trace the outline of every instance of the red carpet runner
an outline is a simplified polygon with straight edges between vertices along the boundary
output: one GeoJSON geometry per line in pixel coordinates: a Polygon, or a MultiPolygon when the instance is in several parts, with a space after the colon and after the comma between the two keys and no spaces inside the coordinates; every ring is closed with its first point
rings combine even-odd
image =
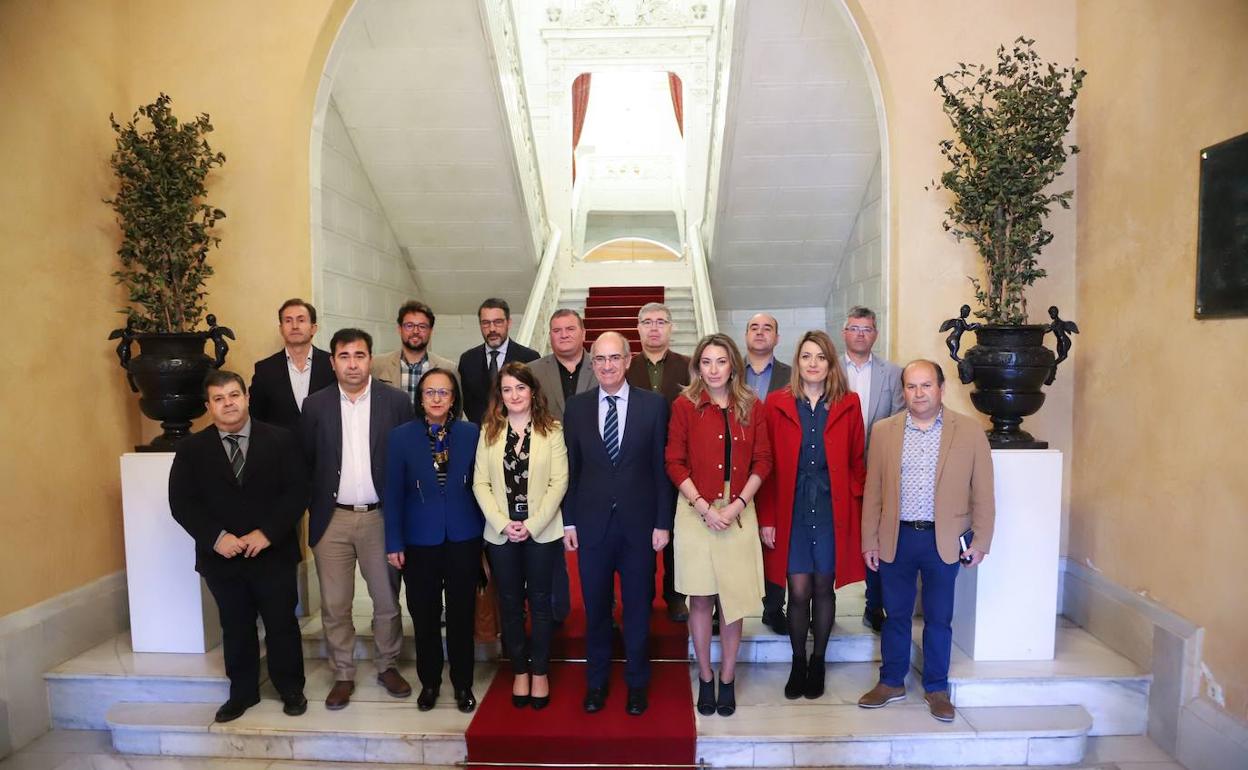
{"type": "MultiPolygon", "coordinates": [[[[551,663],[551,704],[541,712],[513,707],[510,700],[512,674],[504,663],[483,698],[466,733],[469,767],[473,762],[590,763],[609,766],[613,763],[689,764],[695,761],[696,733],[688,663],[653,663],[648,710],[640,717],[630,717],[624,711],[627,689],[623,677],[624,663],[612,663],[609,698],[605,709],[595,714],[585,714],[581,704],[586,687],[584,663],[551,663]]],[[[585,620],[574,553],[567,556],[573,609],[552,643],[552,658],[583,658],[585,620]]],[[[687,659],[687,627],[667,621],[662,599],[656,599],[651,621],[650,647],[652,659],[687,659]]],[[[661,596],[662,567],[656,573],[656,597],[661,596]]],[[[624,657],[617,633],[615,658],[624,657]]]]}

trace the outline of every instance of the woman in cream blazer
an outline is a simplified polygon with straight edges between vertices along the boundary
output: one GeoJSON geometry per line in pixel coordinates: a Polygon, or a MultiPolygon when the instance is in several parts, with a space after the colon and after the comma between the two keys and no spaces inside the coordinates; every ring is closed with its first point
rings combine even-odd
{"type": "Polygon", "coordinates": [[[548,666],[553,625],[551,595],[554,566],[563,556],[563,524],[560,508],[568,483],[567,452],[559,422],[552,417],[536,377],[524,363],[511,362],[503,366],[493,384],[475,461],[473,492],[485,516],[484,537],[500,602],[503,643],[514,673],[512,702],[518,709],[529,705],[540,710],[549,704],[548,666]],[[530,636],[525,634],[525,600],[532,623],[530,636]]]}

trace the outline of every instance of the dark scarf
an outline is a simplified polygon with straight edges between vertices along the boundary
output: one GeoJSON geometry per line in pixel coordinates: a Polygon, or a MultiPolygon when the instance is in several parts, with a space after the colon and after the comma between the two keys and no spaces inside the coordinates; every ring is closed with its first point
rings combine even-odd
{"type": "Polygon", "coordinates": [[[440,479],[444,484],[449,465],[449,433],[445,423],[441,425],[435,424],[428,424],[427,430],[431,445],[434,467],[440,479]]]}

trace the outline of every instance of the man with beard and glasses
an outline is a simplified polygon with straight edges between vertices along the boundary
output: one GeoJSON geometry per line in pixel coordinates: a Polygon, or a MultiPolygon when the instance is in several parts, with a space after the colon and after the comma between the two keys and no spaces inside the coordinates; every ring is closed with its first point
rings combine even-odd
{"type": "Polygon", "coordinates": [[[482,302],[478,310],[478,317],[483,344],[470,349],[462,354],[458,367],[460,379],[463,389],[465,418],[480,426],[494,378],[504,364],[513,361],[529,363],[540,357],[537,352],[509,338],[511,322],[509,305],[504,299],[489,298],[482,302]]]}
{"type": "Polygon", "coordinates": [[[424,303],[412,300],[403,304],[399,309],[396,322],[401,345],[397,350],[375,357],[370,371],[373,378],[404,391],[414,407],[419,399],[416,389],[417,384],[425,372],[435,368],[444,369],[457,374],[455,363],[429,350],[436,319],[433,310],[424,303]]]}

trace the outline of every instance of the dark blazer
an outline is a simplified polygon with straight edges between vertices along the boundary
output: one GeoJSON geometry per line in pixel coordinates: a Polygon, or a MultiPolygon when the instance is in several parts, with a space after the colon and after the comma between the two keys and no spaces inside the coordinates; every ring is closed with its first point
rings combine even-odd
{"type": "MultiPolygon", "coordinates": [[[[669,349],[664,362],[664,369],[659,391],[665,398],[669,406],[686,386],[690,383],[690,375],[689,371],[690,361],[688,357],[669,349]]],[[[647,391],[651,390],[649,377],[646,367],[646,360],[644,352],[633,356],[625,377],[631,387],[647,391]]]]}
{"type": "Polygon", "coordinates": [[[439,484],[433,461],[427,423],[420,418],[392,429],[388,438],[385,501],[386,553],[402,552],[406,546],[433,546],[448,542],[461,542],[482,537],[484,518],[472,491],[473,471],[480,430],[476,425],[462,421],[452,422],[449,427],[450,458],[445,488],[439,484]]]}
{"type": "MultiPolygon", "coordinates": [[[[463,390],[465,419],[480,426],[489,398],[491,385],[485,343],[464,352],[459,359],[458,369],[463,390]]],[[[537,352],[516,342],[513,338],[508,342],[505,356],[497,363],[500,369],[506,363],[513,361],[528,363],[536,360],[540,357],[537,352]]]]}
{"type": "Polygon", "coordinates": [[[612,465],[598,427],[598,403],[600,388],[596,387],[569,400],[564,411],[563,429],[568,450],[569,484],[562,508],[564,526],[576,526],[578,543],[591,546],[602,540],[611,515],[623,517],[630,539],[650,549],[653,529],[672,529],[674,514],[674,490],[666,475],[664,457],[670,408],[661,395],[631,386],[618,465],[612,465]]]}
{"type": "MultiPolygon", "coordinates": [[[[307,502],[309,517],[308,543],[313,547],[327,529],[335,508],[342,461],[342,425],[339,387],[335,386],[323,389],[305,399],[299,426],[300,436],[311,473],[310,496],[307,502]]],[[[387,438],[390,430],[413,419],[412,405],[406,393],[372,378],[370,385],[370,458],[374,488],[384,502],[387,438]]]]}
{"type": "Polygon", "coordinates": [[[173,518],[195,539],[196,570],[207,577],[228,577],[246,570],[259,570],[293,566],[301,560],[296,524],[304,512],[308,486],[306,471],[294,433],[265,423],[253,418],[241,483],[236,480],[217,428],[212,424],[177,443],[169,481],[169,500],[173,518]],[[252,559],[239,556],[228,559],[212,550],[222,530],[239,537],[259,528],[272,543],[252,559]]]}
{"type": "Polygon", "coordinates": [[[768,393],[761,395],[762,400],[766,401],[767,395],[788,386],[791,380],[792,370],[790,366],[778,360],[773,360],[772,373],[768,389],[768,393]]]}
{"type": "MultiPolygon", "coordinates": [[[[300,414],[290,384],[285,348],[256,363],[250,390],[250,412],[253,418],[294,431],[297,430],[300,414]]],[[[335,382],[330,355],[327,351],[313,347],[309,391],[309,396],[335,382]]]]}

